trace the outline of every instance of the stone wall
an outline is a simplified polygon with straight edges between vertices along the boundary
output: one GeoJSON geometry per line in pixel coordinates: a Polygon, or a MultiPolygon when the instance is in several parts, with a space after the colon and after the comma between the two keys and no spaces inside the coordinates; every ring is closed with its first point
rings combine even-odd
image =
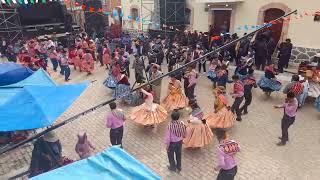
{"type": "Polygon", "coordinates": [[[311,61],[312,59],[316,54],[316,53],[320,53],[320,49],[316,49],[300,47],[293,47],[292,51],[291,60],[290,58],[291,63],[299,63],[303,61],[311,61]]]}

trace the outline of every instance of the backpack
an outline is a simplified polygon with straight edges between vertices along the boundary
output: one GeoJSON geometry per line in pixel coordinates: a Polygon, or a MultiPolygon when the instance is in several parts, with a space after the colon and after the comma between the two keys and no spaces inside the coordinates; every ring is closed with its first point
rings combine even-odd
{"type": "Polygon", "coordinates": [[[303,86],[300,82],[296,82],[290,90],[289,92],[295,93],[293,94],[296,96],[297,96],[301,94],[303,90],[303,86]]]}
{"type": "Polygon", "coordinates": [[[223,150],[224,153],[229,154],[234,154],[240,151],[240,147],[238,143],[232,140],[229,140],[225,142],[224,143],[219,145],[219,147],[222,151],[223,150]]]}

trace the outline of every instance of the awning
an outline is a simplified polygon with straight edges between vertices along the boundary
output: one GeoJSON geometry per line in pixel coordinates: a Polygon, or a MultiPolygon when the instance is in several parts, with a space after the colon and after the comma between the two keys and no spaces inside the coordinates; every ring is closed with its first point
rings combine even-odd
{"type": "Polygon", "coordinates": [[[114,146],[101,153],[83,160],[78,161],[65,166],[31,178],[31,180],[134,180],[160,180],[160,177],[153,172],[148,168],[133,157],[122,149],[114,146]]]}
{"type": "Polygon", "coordinates": [[[34,72],[28,68],[23,66],[19,64],[13,63],[9,62],[11,63],[0,63],[0,86],[3,86],[11,84],[16,83],[30,76],[30,75],[34,72]]]}
{"type": "Polygon", "coordinates": [[[81,84],[70,85],[54,86],[56,85],[51,86],[27,85],[23,87],[17,88],[0,88],[0,131],[4,132],[9,131],[23,130],[27,130],[46,127],[52,124],[81,94],[87,87],[87,83],[83,83],[81,84]]]}

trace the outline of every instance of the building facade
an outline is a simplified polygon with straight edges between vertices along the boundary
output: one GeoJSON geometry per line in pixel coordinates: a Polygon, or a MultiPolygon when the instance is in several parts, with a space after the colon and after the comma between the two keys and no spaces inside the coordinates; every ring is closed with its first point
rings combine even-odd
{"type": "Polygon", "coordinates": [[[297,10],[297,14],[290,17],[290,20],[281,22],[276,24],[271,27],[276,41],[281,42],[288,38],[290,38],[294,46],[291,60],[296,63],[313,58],[316,53],[320,53],[320,38],[319,34],[320,28],[320,16],[315,15],[316,12],[320,12],[320,0],[314,0],[303,1],[299,0],[221,0],[187,0],[187,7],[190,12],[190,16],[189,29],[201,31],[208,31],[208,28],[211,24],[218,33],[221,26],[226,26],[231,33],[237,33],[241,35],[246,32],[254,31],[254,26],[261,25],[266,22],[270,21],[291,11],[297,10]]]}

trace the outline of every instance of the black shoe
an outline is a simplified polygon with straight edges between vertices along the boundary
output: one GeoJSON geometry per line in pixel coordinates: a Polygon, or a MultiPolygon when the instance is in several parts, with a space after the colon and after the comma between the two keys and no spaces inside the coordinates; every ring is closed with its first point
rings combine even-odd
{"type": "Polygon", "coordinates": [[[175,171],[177,170],[175,168],[171,168],[169,165],[167,166],[168,170],[176,172],[175,171]]]}
{"type": "Polygon", "coordinates": [[[248,114],[248,111],[245,111],[241,114],[245,115],[248,114]]]}
{"type": "Polygon", "coordinates": [[[281,141],[275,145],[279,146],[283,146],[287,143],[281,141]]]}
{"type": "MultiPolygon", "coordinates": [[[[278,139],[282,140],[282,137],[278,137],[278,139]]],[[[289,140],[290,139],[286,140],[289,141],[289,140]]]]}
{"type": "Polygon", "coordinates": [[[241,122],[242,120],[242,118],[236,118],[236,122],[237,121],[241,122]]]}
{"type": "Polygon", "coordinates": [[[179,173],[181,172],[181,169],[177,169],[176,172],[179,173]]]}

